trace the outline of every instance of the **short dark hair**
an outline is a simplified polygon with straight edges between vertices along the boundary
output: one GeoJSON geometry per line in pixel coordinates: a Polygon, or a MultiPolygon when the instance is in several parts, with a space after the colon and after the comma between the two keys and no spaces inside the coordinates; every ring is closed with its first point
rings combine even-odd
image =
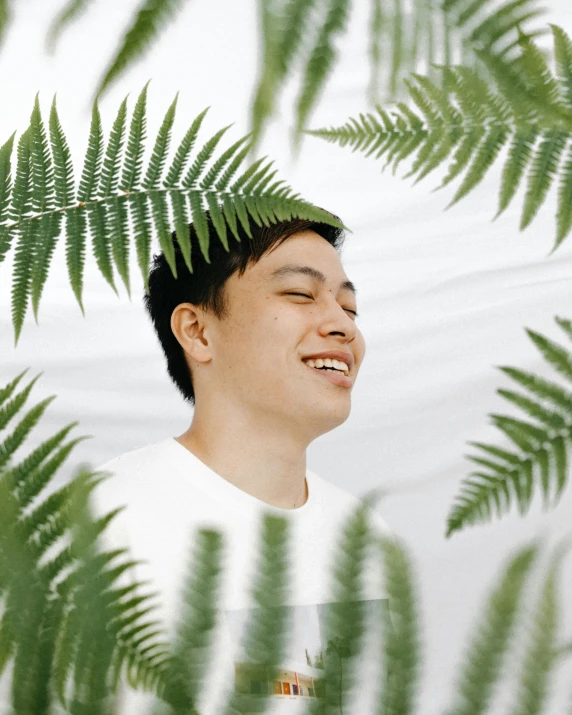
{"type": "Polygon", "coordinates": [[[163,251],[154,255],[148,281],[149,292],[144,294],[143,301],[152,322],[167,361],[167,372],[185,400],[195,406],[195,396],[190,368],[186,361],[184,351],[171,329],[171,316],[177,305],[187,302],[213,312],[217,318],[222,319],[228,314],[229,307],[224,287],[229,277],[237,271],[241,277],[249,265],[258,262],[274,245],[278,245],[293,235],[306,230],[314,231],[326,240],[340,253],[345,237],[343,229],[325,223],[297,218],[275,222],[267,226],[259,226],[250,218],[249,223],[252,239],[239,223],[237,230],[240,241],[231,233],[227,223],[227,237],[229,248],[228,252],[215,231],[209,211],[206,215],[209,234],[208,264],[202,254],[194,224],[189,224],[192,274],[186,266],[175,231],[172,236],[177,274],[175,279],[163,251]]]}

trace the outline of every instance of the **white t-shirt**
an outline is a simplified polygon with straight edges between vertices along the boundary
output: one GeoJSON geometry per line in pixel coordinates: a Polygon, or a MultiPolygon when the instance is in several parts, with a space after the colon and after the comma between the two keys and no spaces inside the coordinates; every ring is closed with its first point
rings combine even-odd
{"type": "MultiPolygon", "coordinates": [[[[346,522],[361,504],[359,499],[307,469],[308,498],[305,504],[295,509],[276,508],[250,495],[220,476],[171,436],[122,455],[97,468],[112,474],[92,491],[92,506],[95,516],[101,516],[118,507],[127,506],[108,525],[102,542],[109,548],[128,547],[132,558],[146,562],[135,566],[126,581],[149,581],[145,589],[159,592],[153,617],[163,624],[166,639],[173,640],[186,578],[190,565],[198,528],[215,528],[223,533],[223,553],[220,613],[215,630],[212,657],[197,705],[200,715],[214,715],[223,712],[226,699],[235,688],[272,693],[267,713],[301,712],[308,699],[317,695],[311,679],[321,676],[319,653],[324,654],[323,627],[326,604],[332,602],[331,589],[337,547],[346,522]],[[258,542],[264,512],[283,516],[290,520],[291,568],[288,627],[289,645],[280,680],[266,683],[253,679],[241,647],[242,629],[254,604],[249,593],[257,570],[258,542]]],[[[373,623],[365,627],[371,641],[368,652],[367,635],[362,653],[367,662],[359,669],[365,683],[355,690],[360,713],[371,712],[371,708],[361,709],[375,694],[380,681],[380,641],[375,628],[389,605],[383,586],[380,551],[371,553],[370,567],[365,570],[364,600],[373,623]]],[[[150,712],[153,695],[122,685],[119,706],[121,715],[150,712]]],[[[375,534],[392,537],[389,528],[376,511],[368,510],[368,521],[375,534]]]]}

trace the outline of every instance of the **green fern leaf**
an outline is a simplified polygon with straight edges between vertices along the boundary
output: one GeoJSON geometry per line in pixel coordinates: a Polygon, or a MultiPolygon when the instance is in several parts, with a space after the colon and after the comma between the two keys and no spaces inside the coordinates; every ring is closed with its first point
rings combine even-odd
{"type": "Polygon", "coordinates": [[[557,324],[565,333],[572,342],[572,321],[555,315],[555,320],[557,324]]]}
{"type": "MultiPolygon", "coordinates": [[[[158,238],[160,246],[172,271],[174,277],[177,278],[176,260],[172,238],[169,228],[168,205],[164,194],[158,193],[151,194],[151,202],[153,221],[158,238]]],[[[145,260],[149,262],[150,245],[146,246],[145,260]]],[[[144,278],[147,292],[148,288],[147,278],[148,268],[145,268],[144,278]]]]}
{"type": "Polygon", "coordinates": [[[99,185],[98,195],[102,198],[110,196],[116,192],[119,179],[119,174],[121,158],[121,151],[124,139],[127,108],[127,97],[125,97],[120,106],[115,120],[113,124],[103,164],[99,185]]]}
{"type": "Polygon", "coordinates": [[[132,117],[122,176],[119,186],[120,190],[125,191],[129,191],[134,187],[138,186],[141,174],[144,143],[146,136],[146,109],[147,93],[149,82],[147,82],[140,94],[135,106],[132,117]]]}
{"type": "Polygon", "coordinates": [[[10,247],[11,240],[10,239],[11,234],[9,229],[4,228],[8,219],[12,187],[11,168],[11,157],[13,149],[15,132],[10,138],[0,149],[0,262],[2,262],[10,247]]]}
{"type": "Polygon", "coordinates": [[[11,10],[9,0],[0,0],[0,42],[4,41],[6,30],[11,20],[11,10]]]}
{"type": "MultiPolygon", "coordinates": [[[[20,225],[14,260],[12,292],[12,320],[15,330],[15,345],[17,343],[27,309],[30,287],[31,269],[35,247],[35,222],[27,222],[20,225]]],[[[19,222],[32,211],[32,197],[31,188],[32,180],[31,149],[31,127],[22,134],[18,143],[17,158],[17,164],[10,215],[12,221],[19,222]]]]}
{"type": "Polygon", "coordinates": [[[533,393],[553,404],[557,409],[561,409],[565,413],[572,414],[572,392],[567,391],[559,385],[544,379],[532,373],[507,366],[501,366],[499,369],[533,393]]]}
{"type": "Polygon", "coordinates": [[[55,49],[56,45],[63,31],[68,24],[72,23],[82,15],[86,10],[91,0],[69,0],[65,6],[61,10],[54,19],[51,24],[46,37],[46,50],[52,54],[55,49]]]}
{"type": "Polygon", "coordinates": [[[198,238],[201,251],[205,259],[206,263],[210,264],[210,260],[208,252],[209,244],[209,235],[207,217],[203,206],[201,193],[197,191],[191,191],[189,195],[189,199],[191,210],[193,224],[198,238]]]}
{"type": "MultiPolygon", "coordinates": [[[[137,257],[138,263],[144,283],[146,292],[149,290],[148,279],[151,251],[151,229],[149,215],[149,209],[147,196],[143,194],[135,194],[130,202],[131,215],[133,224],[137,257]]],[[[151,200],[160,198],[166,203],[163,195],[154,194],[151,200]]]]}
{"type": "Polygon", "coordinates": [[[96,94],[99,97],[137,60],[144,54],[147,48],[158,36],[163,27],[169,22],[173,20],[184,4],[184,0],[143,0],[129,29],[121,41],[120,46],[99,83],[96,94]]]}
{"type": "MultiPolygon", "coordinates": [[[[68,207],[74,203],[75,191],[75,185],[71,155],[57,112],[56,103],[54,95],[50,116],[50,137],[54,163],[54,171],[56,204],[60,207],[68,207]]],[[[83,279],[83,268],[85,260],[85,246],[87,230],[85,211],[78,209],[73,209],[66,212],[66,257],[71,286],[83,314],[84,312],[82,301],[83,279]]]]}
{"type": "Polygon", "coordinates": [[[561,345],[530,329],[526,328],[527,333],[545,359],[559,372],[565,376],[568,380],[572,380],[572,354],[565,350],[561,345]]]}
{"type": "Polygon", "coordinates": [[[559,414],[550,409],[544,407],[537,402],[527,397],[513,391],[502,389],[497,389],[498,394],[521,408],[529,415],[539,421],[556,430],[566,428],[566,420],[559,414]]]}
{"type": "Polygon", "coordinates": [[[555,59],[557,74],[559,81],[561,93],[568,106],[572,106],[572,42],[569,37],[562,28],[554,24],[549,23],[553,34],[555,59]]]}
{"type": "Polygon", "coordinates": [[[369,24],[369,35],[368,52],[370,59],[370,78],[368,88],[368,96],[371,104],[375,104],[378,99],[380,80],[380,75],[382,56],[382,46],[381,37],[384,26],[384,10],[382,0],[373,0],[371,7],[371,18],[369,24]]]}
{"type": "Polygon", "coordinates": [[[4,387],[0,389],[0,407],[11,397],[13,393],[25,374],[27,373],[29,368],[26,368],[9,383],[4,387]]]}
{"type": "Polygon", "coordinates": [[[238,170],[242,165],[248,154],[249,150],[249,146],[245,146],[238,154],[237,153],[230,163],[222,176],[216,184],[216,190],[221,193],[225,191],[230,183],[230,182],[238,170]]]}
{"type": "Polygon", "coordinates": [[[535,94],[540,102],[559,108],[565,114],[567,110],[562,101],[559,84],[550,71],[543,54],[535,44],[526,35],[522,34],[519,37],[519,43],[523,50],[517,61],[519,69],[525,73],[525,77],[531,89],[535,94]]]}
{"type": "Polygon", "coordinates": [[[450,711],[460,715],[477,715],[488,711],[494,687],[500,677],[502,664],[513,637],[516,622],[529,572],[537,553],[537,547],[529,547],[521,550],[511,558],[498,584],[489,596],[476,632],[472,639],[465,657],[464,666],[458,678],[456,695],[454,704],[450,711]]]}
{"type": "Polygon", "coordinates": [[[168,671],[165,676],[167,684],[160,698],[171,705],[175,713],[189,712],[196,702],[200,691],[208,655],[211,650],[213,634],[217,621],[218,592],[220,587],[221,559],[223,547],[221,532],[201,528],[197,534],[192,561],[193,569],[189,568],[183,595],[183,608],[177,625],[175,641],[168,671]]]}
{"type": "Polygon", "coordinates": [[[550,130],[544,136],[532,161],[527,190],[519,230],[524,230],[531,222],[542,204],[551,185],[558,167],[558,164],[568,138],[568,132],[556,130],[550,130]]]}
{"type": "Polygon", "coordinates": [[[362,648],[368,614],[365,609],[363,575],[365,562],[372,538],[368,522],[367,505],[363,502],[346,520],[338,536],[335,556],[332,562],[335,565],[331,573],[331,585],[332,601],[326,611],[325,618],[324,640],[326,644],[325,655],[325,670],[324,681],[326,710],[331,706],[344,710],[349,696],[355,688],[357,674],[359,670],[359,657],[362,648]]]}
{"type": "Polygon", "coordinates": [[[345,29],[350,9],[349,0],[329,0],[326,16],[318,34],[316,41],[306,65],[302,82],[302,87],[297,101],[296,112],[296,127],[298,138],[306,123],[307,119],[315,104],[335,60],[336,55],[333,44],[335,37],[345,29]]]}
{"type": "MultiPolygon", "coordinates": [[[[289,593],[289,575],[291,571],[291,561],[288,548],[290,541],[291,524],[286,518],[265,513],[260,520],[259,556],[255,580],[252,586],[252,599],[255,605],[246,624],[242,637],[241,646],[248,662],[255,663],[268,668],[268,680],[276,679],[281,662],[285,654],[288,610],[286,604],[289,593]]],[[[234,691],[222,709],[223,715],[239,712],[254,712],[263,710],[261,706],[269,704],[269,696],[264,694],[255,696],[243,695],[234,691]]]]}
{"type": "Polygon", "coordinates": [[[388,715],[392,713],[412,713],[418,685],[421,650],[416,589],[409,557],[405,548],[400,542],[382,538],[380,544],[384,560],[385,584],[389,600],[390,614],[390,623],[383,640],[383,647],[385,663],[389,678],[380,692],[381,701],[379,708],[380,715],[388,715]]]}
{"type": "Polygon", "coordinates": [[[555,660],[556,641],[560,617],[556,589],[556,581],[565,551],[561,547],[553,558],[536,605],[535,611],[531,618],[527,635],[528,645],[522,661],[518,687],[513,698],[514,705],[511,710],[511,715],[533,715],[544,710],[549,693],[548,688],[555,660]]]}
{"type": "Polygon", "coordinates": [[[211,219],[218,236],[227,252],[230,250],[227,237],[227,230],[223,212],[215,194],[211,192],[206,192],[206,199],[211,219]]]}
{"type": "Polygon", "coordinates": [[[557,234],[555,243],[549,255],[555,251],[570,231],[572,227],[572,147],[568,147],[567,152],[567,156],[562,170],[558,194],[557,225],[557,234]]]}
{"type": "Polygon", "coordinates": [[[44,125],[41,115],[38,96],[36,97],[31,118],[31,140],[32,148],[31,152],[32,174],[32,205],[35,212],[44,214],[38,221],[36,241],[30,280],[31,286],[31,296],[34,316],[37,323],[39,301],[46,281],[50,262],[55,248],[62,214],[50,214],[55,205],[54,168],[44,125]]]}
{"type": "MultiPolygon", "coordinates": [[[[201,189],[212,189],[215,182],[221,173],[229,163],[238,150],[244,143],[245,141],[250,140],[250,135],[245,135],[236,142],[220,156],[218,160],[215,161],[204,177],[200,185],[201,189]]],[[[246,151],[249,151],[252,146],[252,142],[248,147],[244,147],[246,151]]]]}
{"type": "Polygon", "coordinates": [[[410,95],[414,102],[420,109],[429,128],[432,129],[442,124],[442,119],[437,102],[434,98],[430,96],[424,83],[419,81],[419,75],[414,74],[413,77],[418,81],[418,87],[405,79],[404,82],[408,89],[410,95]]]}
{"type": "Polygon", "coordinates": [[[276,95],[288,74],[300,47],[304,33],[309,24],[311,12],[316,0],[288,0],[280,9],[275,3],[263,0],[259,3],[261,18],[263,49],[262,68],[251,105],[251,124],[253,147],[257,145],[264,123],[273,114],[276,95]]]}
{"type": "MultiPolygon", "coordinates": [[[[0,431],[6,428],[10,421],[21,409],[26,402],[30,392],[35,383],[40,378],[41,372],[19,393],[11,400],[5,404],[5,398],[1,407],[0,408],[0,431]]],[[[18,383],[15,380],[8,388],[11,391],[4,393],[9,397],[12,393],[18,383]]],[[[24,373],[21,374],[17,380],[19,382],[24,373]]]]}
{"type": "Polygon", "coordinates": [[[229,195],[225,194],[223,198],[222,208],[225,219],[230,229],[237,241],[241,241],[238,231],[237,217],[235,207],[229,195]]]}
{"type": "Polygon", "coordinates": [[[504,415],[490,414],[491,418],[495,425],[500,429],[518,446],[527,454],[533,453],[546,437],[546,431],[530,423],[504,415]]]}
{"type": "Polygon", "coordinates": [[[459,128],[454,127],[452,131],[446,131],[443,136],[425,162],[425,165],[420,172],[415,182],[416,183],[420,181],[427,175],[443,163],[450,155],[452,151],[462,137],[462,133],[459,128]]]}
{"type": "Polygon", "coordinates": [[[509,135],[509,128],[505,126],[498,126],[492,128],[485,136],[477,150],[473,162],[468,171],[461,185],[452,200],[445,208],[448,209],[471,191],[483,178],[485,173],[492,165],[501,149],[504,145],[509,135]]]}
{"type": "Polygon", "coordinates": [[[393,9],[392,18],[393,22],[391,43],[392,47],[391,70],[389,81],[389,88],[390,96],[395,96],[397,90],[398,82],[403,61],[404,37],[403,27],[404,23],[403,13],[402,0],[393,0],[393,9]]]}
{"type": "Polygon", "coordinates": [[[125,286],[128,295],[130,299],[129,255],[129,230],[128,219],[127,196],[117,196],[108,204],[109,216],[109,225],[111,233],[111,248],[115,264],[125,286]]]}
{"type": "Polygon", "coordinates": [[[232,125],[228,125],[219,131],[212,137],[205,144],[198,154],[195,160],[188,171],[182,182],[182,186],[186,188],[194,188],[196,183],[200,177],[200,175],[213,154],[221,138],[232,125]]]}
{"type": "Polygon", "coordinates": [[[163,184],[166,188],[178,186],[183,171],[189,156],[196,141],[197,135],[203,120],[208,110],[208,107],[196,117],[180,144],[168,172],[163,184]]]}
{"type": "MultiPolygon", "coordinates": [[[[192,273],[192,263],[191,258],[192,248],[190,238],[189,220],[186,197],[181,192],[173,191],[170,195],[171,204],[174,221],[175,234],[181,250],[181,253],[190,272],[192,273]]],[[[176,277],[176,271],[172,266],[173,275],[176,277]]]]}
{"type": "Polygon", "coordinates": [[[556,490],[554,498],[553,506],[557,505],[563,492],[568,480],[568,470],[567,443],[561,435],[556,435],[551,441],[552,452],[554,460],[556,475],[556,490]]]}
{"type": "Polygon", "coordinates": [[[103,133],[98,105],[95,102],[92,109],[92,114],[88,144],[84,165],[77,196],[78,202],[85,202],[90,200],[96,196],[101,172],[101,164],[103,155],[104,141],[103,133]]]}
{"type": "Polygon", "coordinates": [[[514,135],[507,159],[503,169],[501,180],[501,188],[499,198],[499,207],[493,219],[494,221],[505,210],[514,196],[518,188],[526,166],[529,162],[533,146],[538,136],[538,129],[535,127],[527,131],[517,131],[514,135]]]}
{"type": "Polygon", "coordinates": [[[172,128],[175,116],[178,97],[177,93],[166,114],[159,130],[146,175],[142,185],[145,190],[158,189],[160,185],[161,178],[169,148],[172,128]]]}
{"type": "Polygon", "coordinates": [[[110,232],[108,226],[108,207],[102,203],[92,203],[87,209],[93,252],[97,264],[100,271],[118,296],[118,292],[113,279],[113,271],[111,255],[110,232]]]}

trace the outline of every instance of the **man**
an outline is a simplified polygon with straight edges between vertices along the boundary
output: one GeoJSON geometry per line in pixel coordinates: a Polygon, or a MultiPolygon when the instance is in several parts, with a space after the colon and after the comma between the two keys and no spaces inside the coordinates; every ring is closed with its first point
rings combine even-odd
{"type": "MultiPolygon", "coordinates": [[[[177,279],[163,254],[155,256],[144,301],[167,361],[167,371],[183,397],[195,407],[191,424],[185,431],[119,456],[98,468],[111,474],[93,493],[97,514],[127,505],[110,525],[107,538],[128,546],[133,556],[146,562],[134,568],[137,580],[149,580],[160,594],[160,614],[169,637],[173,635],[194,534],[200,527],[214,527],[224,532],[226,552],[223,611],[226,615],[218,642],[219,659],[197,707],[202,715],[221,712],[230,690],[244,688],[273,694],[272,713],[317,695],[311,679],[317,679],[327,644],[323,642],[323,605],[333,600],[330,588],[336,550],[346,521],[353,516],[361,501],[306,468],[306,450],[312,441],[343,423],[350,415],[352,390],[365,355],[365,340],[358,326],[355,288],[344,272],[339,254],[343,239],[342,231],[326,224],[296,219],[261,228],[251,221],[252,240],[241,228],[239,242],[230,237],[227,253],[208,216],[210,239],[208,263],[202,255],[194,227],[190,225],[192,275],[174,235],[177,279]],[[262,512],[287,516],[292,528],[292,612],[288,630],[292,634],[291,655],[279,680],[271,682],[240,676],[239,624],[252,604],[250,590],[255,571],[262,512]]],[[[366,600],[386,602],[379,575],[379,552],[367,572],[366,600]]],[[[373,510],[370,516],[375,534],[389,534],[386,523],[373,510]]],[[[130,713],[141,711],[140,694],[129,693],[125,706],[130,713]]]]}

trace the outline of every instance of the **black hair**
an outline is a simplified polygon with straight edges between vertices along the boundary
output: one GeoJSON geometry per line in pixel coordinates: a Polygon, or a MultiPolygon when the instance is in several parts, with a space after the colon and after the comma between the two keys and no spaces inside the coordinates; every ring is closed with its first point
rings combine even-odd
{"type": "Polygon", "coordinates": [[[168,373],[185,400],[195,406],[195,397],[190,367],[187,363],[183,349],[171,329],[171,317],[174,310],[179,304],[187,302],[213,312],[218,319],[226,317],[229,308],[224,288],[229,277],[237,271],[241,277],[250,263],[254,264],[274,246],[278,245],[291,236],[302,231],[310,230],[315,232],[331,244],[339,254],[345,238],[344,230],[325,223],[297,218],[272,223],[268,226],[259,226],[250,218],[251,239],[239,223],[237,230],[240,241],[231,233],[227,223],[228,252],[220,239],[208,211],[205,218],[209,234],[208,264],[203,255],[194,225],[189,223],[189,236],[191,247],[191,272],[186,264],[175,232],[172,233],[177,279],[173,274],[164,252],[154,255],[148,281],[149,292],[144,294],[143,300],[166,358],[168,373]]]}

